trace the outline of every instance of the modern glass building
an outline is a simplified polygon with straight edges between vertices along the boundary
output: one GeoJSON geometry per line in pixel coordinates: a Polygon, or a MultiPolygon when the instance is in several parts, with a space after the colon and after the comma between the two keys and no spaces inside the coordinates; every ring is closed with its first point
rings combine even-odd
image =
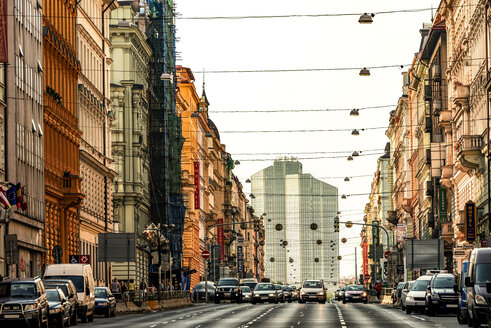
{"type": "Polygon", "coordinates": [[[307,279],[323,279],[327,287],[333,290],[339,281],[339,262],[337,258],[339,254],[339,233],[334,232],[334,218],[337,214],[338,208],[338,192],[337,188],[314,178],[313,175],[302,173],[302,164],[293,158],[283,158],[275,161],[273,165],[258,172],[252,176],[252,204],[257,213],[265,213],[264,222],[266,231],[265,246],[265,276],[274,281],[291,284],[299,284],[307,279]]]}

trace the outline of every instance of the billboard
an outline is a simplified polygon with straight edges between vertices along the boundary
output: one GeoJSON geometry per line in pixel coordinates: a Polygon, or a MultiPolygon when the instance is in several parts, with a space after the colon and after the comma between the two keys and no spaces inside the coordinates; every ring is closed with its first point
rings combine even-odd
{"type": "Polygon", "coordinates": [[[7,2],[10,0],[0,0],[0,63],[7,63],[8,61],[8,50],[7,29],[7,2]]]}
{"type": "Polygon", "coordinates": [[[217,244],[221,245],[221,255],[220,259],[223,260],[224,260],[224,236],[223,219],[217,219],[217,244]]]}
{"type": "Polygon", "coordinates": [[[194,208],[196,209],[200,209],[200,172],[199,174],[200,168],[200,163],[198,162],[194,162],[194,183],[195,187],[194,196],[194,208]]]}
{"type": "Polygon", "coordinates": [[[99,233],[98,236],[97,262],[134,262],[136,256],[135,233],[99,233]]]}
{"type": "Polygon", "coordinates": [[[444,243],[443,239],[430,239],[426,240],[406,240],[406,266],[410,269],[442,269],[444,266],[444,243]]]}

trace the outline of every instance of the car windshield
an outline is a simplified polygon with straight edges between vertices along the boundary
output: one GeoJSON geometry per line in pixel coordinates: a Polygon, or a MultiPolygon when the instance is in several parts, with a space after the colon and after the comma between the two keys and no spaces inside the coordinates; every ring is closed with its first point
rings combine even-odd
{"type": "Polygon", "coordinates": [[[104,289],[96,288],[95,291],[95,297],[98,298],[105,298],[107,297],[106,290],[104,289]]]}
{"type": "Polygon", "coordinates": [[[288,291],[290,289],[286,286],[282,286],[282,288],[284,291],[288,291]]]}
{"type": "Polygon", "coordinates": [[[257,284],[254,290],[256,291],[267,290],[275,290],[275,288],[273,284],[257,284]]]}
{"type": "Polygon", "coordinates": [[[60,300],[60,296],[57,290],[55,289],[48,289],[50,290],[46,290],[47,298],[49,302],[59,302],[60,300]]]}
{"type": "MultiPolygon", "coordinates": [[[[205,282],[200,282],[194,286],[193,290],[204,290],[205,288],[205,282]]],[[[208,290],[213,289],[214,289],[214,284],[211,282],[207,282],[207,286],[208,290]]]]}
{"type": "Polygon", "coordinates": [[[453,288],[453,287],[455,284],[455,278],[452,276],[446,276],[444,277],[435,277],[433,285],[434,288],[453,288]]]}
{"type": "Polygon", "coordinates": [[[56,289],[57,287],[61,289],[65,295],[69,295],[67,286],[65,285],[48,284],[46,284],[45,287],[51,289],[56,289]]]}
{"type": "Polygon", "coordinates": [[[237,279],[222,279],[218,282],[218,286],[238,286],[239,284],[237,279]]]}
{"type": "Polygon", "coordinates": [[[247,286],[242,286],[241,288],[242,292],[251,292],[251,289],[247,286]]]}
{"type": "Polygon", "coordinates": [[[35,283],[23,282],[13,282],[11,283],[6,283],[0,284],[0,298],[15,297],[36,297],[36,288],[35,283]]]}
{"type": "Polygon", "coordinates": [[[347,286],[346,291],[362,291],[364,290],[363,286],[357,285],[350,285],[352,286],[347,286]]]}
{"type": "Polygon", "coordinates": [[[482,263],[476,265],[476,276],[475,283],[478,284],[485,284],[491,282],[491,263],[482,263]]]}
{"type": "Polygon", "coordinates": [[[427,288],[429,284],[430,280],[417,280],[414,284],[411,289],[413,291],[425,291],[427,288]]]}
{"type": "Polygon", "coordinates": [[[257,284],[258,283],[252,282],[246,282],[241,285],[246,286],[247,286],[252,290],[254,289],[257,284]]]}
{"type": "Polygon", "coordinates": [[[84,281],[83,276],[47,276],[46,279],[56,279],[71,280],[75,286],[77,292],[82,293],[80,292],[84,292],[84,281]]]}
{"type": "Polygon", "coordinates": [[[307,281],[303,283],[303,288],[322,288],[322,283],[318,281],[307,281]]]}

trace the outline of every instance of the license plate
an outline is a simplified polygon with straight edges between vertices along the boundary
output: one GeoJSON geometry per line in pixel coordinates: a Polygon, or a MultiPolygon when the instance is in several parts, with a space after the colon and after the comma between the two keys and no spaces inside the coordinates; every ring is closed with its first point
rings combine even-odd
{"type": "Polygon", "coordinates": [[[231,293],[224,293],[225,298],[226,297],[230,297],[231,295],[231,293]]]}
{"type": "Polygon", "coordinates": [[[265,296],[262,296],[261,299],[267,299],[269,297],[265,296]]]}
{"type": "Polygon", "coordinates": [[[361,297],[359,296],[353,296],[353,299],[357,299],[361,297]]]}
{"type": "Polygon", "coordinates": [[[456,304],[447,304],[447,307],[450,308],[456,308],[459,306],[456,304]]]}
{"type": "Polygon", "coordinates": [[[3,316],[5,317],[3,318],[10,319],[19,318],[20,316],[16,314],[7,314],[3,316]]]}

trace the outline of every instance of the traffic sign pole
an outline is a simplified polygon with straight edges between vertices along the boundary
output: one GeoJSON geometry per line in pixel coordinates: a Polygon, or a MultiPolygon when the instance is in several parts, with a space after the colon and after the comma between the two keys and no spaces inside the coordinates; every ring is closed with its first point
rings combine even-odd
{"type": "Polygon", "coordinates": [[[205,249],[205,250],[202,251],[202,258],[205,259],[205,303],[209,302],[208,301],[208,290],[207,286],[208,274],[208,259],[210,255],[209,251],[205,249]]]}

